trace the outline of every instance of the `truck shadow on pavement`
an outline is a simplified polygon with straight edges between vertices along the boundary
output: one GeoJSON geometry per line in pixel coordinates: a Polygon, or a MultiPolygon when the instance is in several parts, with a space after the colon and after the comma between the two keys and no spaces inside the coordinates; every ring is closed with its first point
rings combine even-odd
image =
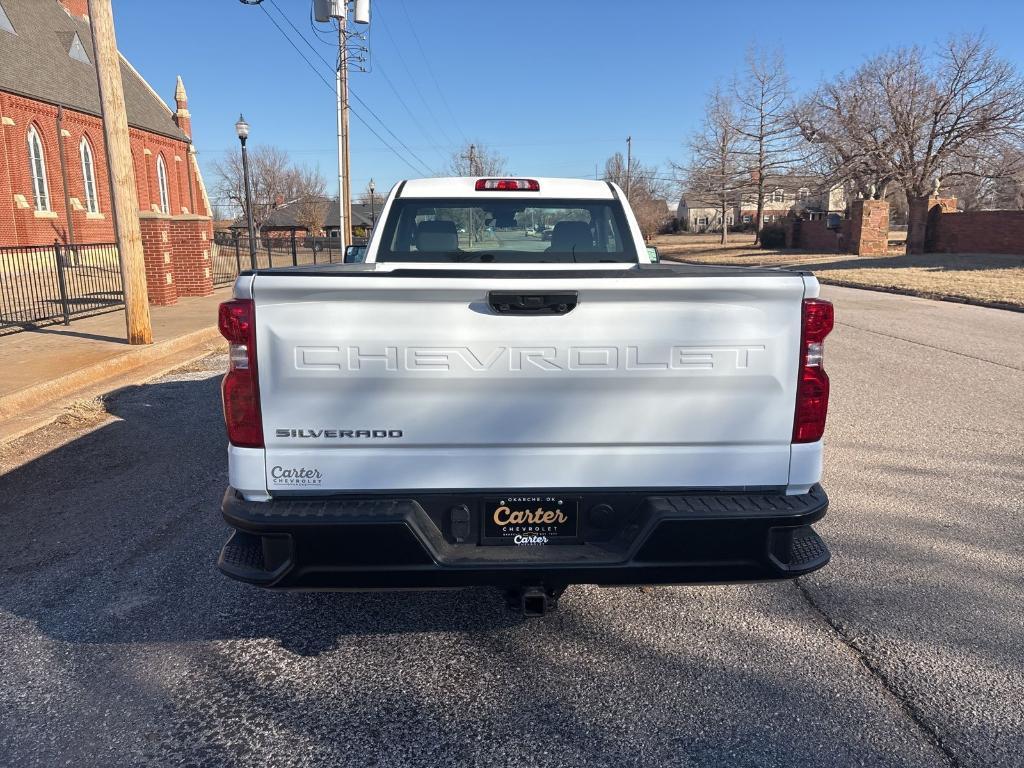
{"type": "MultiPolygon", "coordinates": [[[[60,442],[70,430],[75,437],[0,477],[0,499],[6,500],[0,516],[0,538],[13,544],[0,572],[11,584],[0,604],[36,622],[50,636],[68,642],[189,641],[271,636],[298,652],[313,654],[329,649],[338,634],[397,634],[438,630],[459,631],[509,627],[523,622],[522,616],[508,610],[498,589],[373,593],[294,593],[270,592],[229,580],[214,565],[229,530],[220,517],[220,501],[227,483],[226,437],[220,406],[220,375],[211,375],[210,358],[191,372],[187,369],[157,382],[118,390],[105,398],[105,408],[113,419],[82,435],[56,424],[41,435],[26,438],[12,450],[32,455],[35,441],[60,442]]],[[[533,409],[528,418],[556,428],[567,417],[556,404],[533,409]]],[[[498,407],[478,416],[483,429],[490,425],[497,435],[509,416],[498,407]]]]}
{"type": "MultiPolygon", "coordinates": [[[[205,371],[187,380],[172,380],[118,390],[105,398],[106,410],[114,419],[0,476],[0,539],[7,544],[0,571],[5,587],[0,593],[0,607],[32,620],[51,638],[74,643],[179,642],[270,636],[297,653],[315,654],[329,649],[340,634],[393,633],[509,627],[523,620],[506,609],[500,593],[494,589],[376,593],[317,593],[271,592],[232,581],[216,570],[216,558],[229,530],[220,517],[220,500],[226,485],[226,441],[219,404],[220,377],[205,371]]],[[[40,439],[58,441],[69,428],[59,423],[17,442],[7,450],[27,454],[40,439]]]]}

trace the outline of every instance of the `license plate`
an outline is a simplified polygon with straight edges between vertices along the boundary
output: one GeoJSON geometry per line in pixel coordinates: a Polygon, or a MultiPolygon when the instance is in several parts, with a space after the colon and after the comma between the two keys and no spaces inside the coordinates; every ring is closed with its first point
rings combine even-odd
{"type": "Polygon", "coordinates": [[[487,544],[518,546],[538,546],[579,542],[579,499],[541,494],[511,494],[506,496],[484,500],[482,543],[487,544]]]}

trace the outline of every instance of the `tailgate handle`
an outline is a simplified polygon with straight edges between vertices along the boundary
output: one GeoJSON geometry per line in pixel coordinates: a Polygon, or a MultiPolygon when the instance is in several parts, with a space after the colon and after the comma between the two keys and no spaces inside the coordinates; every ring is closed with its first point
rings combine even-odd
{"type": "Polygon", "coordinates": [[[511,315],[563,315],[573,310],[578,302],[578,291],[566,291],[543,293],[522,293],[511,291],[491,291],[488,295],[489,306],[495,313],[511,315]]]}

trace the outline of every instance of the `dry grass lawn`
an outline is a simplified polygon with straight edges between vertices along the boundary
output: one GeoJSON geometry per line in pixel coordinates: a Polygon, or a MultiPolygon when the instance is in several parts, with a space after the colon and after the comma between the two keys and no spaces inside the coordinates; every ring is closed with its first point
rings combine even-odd
{"type": "Polygon", "coordinates": [[[815,254],[793,251],[755,248],[750,233],[733,235],[728,246],[719,245],[719,235],[666,235],[656,237],[652,242],[666,260],[753,266],[761,265],[798,268],[812,271],[822,282],[903,292],[930,298],[948,298],[1024,308],[1024,255],[960,254],[891,255],[883,257],[860,257],[847,254],[815,254]]]}

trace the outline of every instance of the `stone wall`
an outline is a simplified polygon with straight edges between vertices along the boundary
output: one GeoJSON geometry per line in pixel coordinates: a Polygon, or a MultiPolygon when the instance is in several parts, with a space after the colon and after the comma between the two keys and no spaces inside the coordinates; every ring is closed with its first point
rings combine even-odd
{"type": "Polygon", "coordinates": [[[804,220],[790,218],[786,219],[786,247],[821,253],[849,253],[869,256],[886,255],[888,251],[889,205],[885,200],[855,200],[851,205],[851,216],[841,221],[838,228],[828,229],[826,219],[804,220]]]}
{"type": "Polygon", "coordinates": [[[928,220],[928,229],[926,237],[929,252],[950,253],[954,252],[967,253],[1024,254],[1024,211],[976,211],[955,213],[941,210],[932,213],[928,220]]]}
{"type": "Polygon", "coordinates": [[[822,253],[844,253],[845,237],[842,229],[829,229],[825,219],[805,220],[791,218],[787,219],[787,247],[822,253]]]}

